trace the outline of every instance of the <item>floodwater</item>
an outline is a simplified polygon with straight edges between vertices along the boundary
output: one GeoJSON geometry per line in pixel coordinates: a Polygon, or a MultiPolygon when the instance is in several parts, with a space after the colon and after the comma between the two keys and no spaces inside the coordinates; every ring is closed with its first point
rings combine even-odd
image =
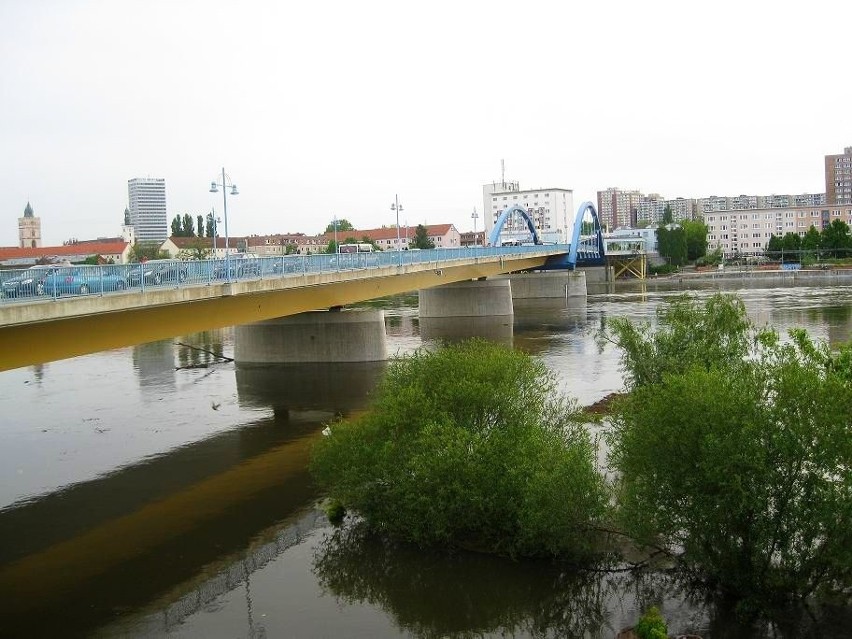
{"type": "MultiPolygon", "coordinates": [[[[671,633],[697,632],[705,637],[748,637],[851,636],[850,610],[828,611],[805,631],[794,619],[759,628],[740,628],[724,612],[707,608],[661,578],[581,573],[547,563],[518,562],[461,553],[450,556],[372,540],[356,528],[335,531],[315,507],[320,497],[306,470],[310,448],[328,421],[364,410],[386,364],[343,364],[242,367],[213,354],[233,355],[233,330],[221,330],[0,373],[0,636],[19,637],[612,637],[650,605],[661,605],[671,633]]],[[[622,388],[617,352],[599,350],[593,334],[609,316],[653,322],[656,306],[679,291],[636,288],[590,295],[585,304],[517,303],[514,320],[420,322],[414,296],[384,300],[390,353],[405,354],[434,340],[481,335],[539,356],[560,377],[565,391],[586,406],[622,388]]],[[[852,286],[737,289],[754,319],[782,330],[802,325],[814,336],[835,344],[852,338],[852,286]]],[[[719,284],[709,284],[698,295],[708,295],[719,284]]]]}

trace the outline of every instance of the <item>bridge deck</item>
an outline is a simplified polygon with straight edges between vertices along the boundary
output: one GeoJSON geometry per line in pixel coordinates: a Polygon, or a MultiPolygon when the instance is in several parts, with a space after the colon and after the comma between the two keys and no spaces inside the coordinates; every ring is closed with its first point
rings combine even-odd
{"type": "Polygon", "coordinates": [[[320,309],[333,308],[377,298],[456,282],[542,267],[549,256],[566,252],[564,245],[476,249],[471,254],[451,251],[423,251],[416,261],[399,265],[380,264],[369,268],[283,274],[279,276],[166,287],[54,299],[36,299],[29,303],[0,304],[0,371],[222,327],[248,323],[320,309]]]}

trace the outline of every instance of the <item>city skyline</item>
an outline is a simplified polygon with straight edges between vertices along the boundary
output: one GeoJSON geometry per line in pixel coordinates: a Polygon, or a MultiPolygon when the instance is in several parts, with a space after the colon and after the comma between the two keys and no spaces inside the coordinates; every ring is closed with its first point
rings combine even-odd
{"type": "Polygon", "coordinates": [[[824,156],[839,153],[852,142],[852,127],[841,115],[852,89],[825,60],[846,57],[843,45],[852,8],[821,1],[790,9],[767,3],[683,6],[666,2],[572,7],[491,3],[437,4],[427,11],[385,2],[288,7],[251,3],[238,7],[216,2],[34,3],[12,0],[0,6],[0,86],[7,97],[0,131],[4,144],[0,191],[0,247],[17,245],[17,222],[28,200],[41,219],[44,245],[57,245],[72,237],[118,236],[127,200],[127,179],[149,176],[166,179],[168,215],[220,213],[221,199],[207,192],[223,166],[241,190],[228,207],[232,235],[322,231],[335,215],[365,228],[396,224],[390,205],[397,193],[406,215],[399,224],[452,223],[461,231],[473,229],[472,211],[481,207],[483,184],[502,179],[500,161],[506,161],[505,178],[533,188],[573,189],[575,207],[611,186],[663,193],[669,198],[752,193],[824,192],[824,156]],[[818,46],[786,37],[795,32],[818,36],[818,46]],[[731,48],[721,36],[747,33],[731,48]]]}

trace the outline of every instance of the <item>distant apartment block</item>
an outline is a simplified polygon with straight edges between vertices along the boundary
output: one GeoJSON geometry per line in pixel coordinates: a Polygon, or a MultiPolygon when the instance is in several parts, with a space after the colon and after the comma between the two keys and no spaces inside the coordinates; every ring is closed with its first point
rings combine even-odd
{"type": "Polygon", "coordinates": [[[822,193],[811,194],[806,193],[793,195],[768,195],[764,196],[750,195],[726,196],[712,196],[698,199],[698,210],[703,213],[738,210],[795,207],[821,206],[827,203],[826,194],[822,193]]]}
{"type": "Polygon", "coordinates": [[[764,251],[772,235],[782,236],[788,233],[795,233],[803,237],[812,226],[821,231],[838,218],[852,226],[852,205],[824,205],[817,206],[761,208],[712,211],[704,215],[704,221],[708,229],[708,250],[721,249],[724,254],[759,254],[764,251]]]}
{"type": "Polygon", "coordinates": [[[642,197],[639,203],[637,214],[637,222],[651,226],[658,226],[663,222],[666,206],[671,209],[673,223],[696,218],[697,212],[697,201],[693,198],[686,198],[666,199],[658,194],[650,194],[642,197]]]}
{"type": "MultiPolygon", "coordinates": [[[[491,233],[500,215],[506,208],[516,205],[523,207],[531,216],[543,242],[568,243],[573,229],[575,214],[573,199],[573,193],[571,189],[556,188],[521,190],[518,182],[509,182],[505,181],[495,182],[483,186],[483,206],[486,237],[491,233]]],[[[501,233],[502,241],[525,241],[529,236],[529,231],[520,216],[511,216],[506,222],[501,233]]]]}
{"type": "Polygon", "coordinates": [[[638,190],[622,190],[615,187],[611,187],[606,190],[597,192],[598,215],[601,223],[606,229],[611,230],[624,227],[632,227],[636,225],[640,202],[643,196],[638,190]]]}
{"type": "Polygon", "coordinates": [[[665,199],[657,194],[643,196],[638,206],[637,222],[655,226],[662,223],[666,206],[671,208],[673,221],[678,222],[691,219],[700,219],[714,212],[801,207],[818,207],[826,204],[826,195],[822,193],[810,194],[802,194],[743,195],[733,196],[713,196],[702,198],[687,198],[665,199]]]}
{"type": "Polygon", "coordinates": [[[852,147],[846,147],[842,155],[825,155],[825,172],[826,196],[829,204],[852,204],[852,147]]]}
{"type": "Polygon", "coordinates": [[[161,178],[135,178],[128,181],[129,212],[130,224],[134,229],[134,234],[137,241],[142,242],[163,242],[169,237],[169,231],[167,219],[165,180],[161,178]]]}

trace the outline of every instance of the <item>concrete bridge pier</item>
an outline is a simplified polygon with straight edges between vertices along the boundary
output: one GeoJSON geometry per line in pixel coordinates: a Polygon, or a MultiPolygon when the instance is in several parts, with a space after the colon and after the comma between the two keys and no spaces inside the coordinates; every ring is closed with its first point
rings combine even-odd
{"type": "Polygon", "coordinates": [[[342,362],[361,362],[382,361],[388,358],[384,318],[384,311],[368,309],[353,309],[338,311],[313,311],[235,327],[235,359],[238,364],[250,364],[342,362]]]}
{"type": "Polygon", "coordinates": [[[561,270],[526,273],[517,273],[496,278],[510,280],[512,296],[514,300],[543,299],[547,298],[554,299],[583,298],[587,297],[586,276],[584,271],[576,271],[561,270]]]}
{"type": "Polygon", "coordinates": [[[496,279],[464,281],[419,291],[419,310],[421,339],[426,340],[457,341],[473,337],[479,337],[512,346],[513,322],[512,285],[508,279],[496,279]]]}

